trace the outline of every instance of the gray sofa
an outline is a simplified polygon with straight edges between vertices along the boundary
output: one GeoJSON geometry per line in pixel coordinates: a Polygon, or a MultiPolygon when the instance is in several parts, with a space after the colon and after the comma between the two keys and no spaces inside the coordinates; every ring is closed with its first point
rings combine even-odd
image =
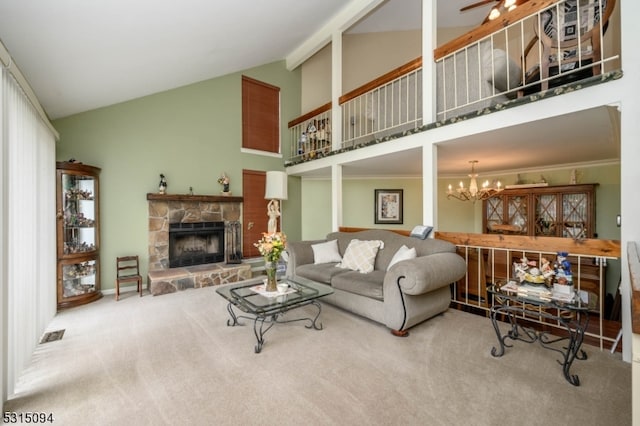
{"type": "Polygon", "coordinates": [[[385,325],[396,335],[406,335],[409,328],[448,309],[451,299],[450,284],[462,278],[466,272],[466,262],[455,251],[455,246],[448,242],[435,239],[421,239],[408,237],[386,230],[367,230],[356,232],[336,232],[328,234],[324,240],[289,242],[286,249],[288,253],[287,274],[288,278],[302,277],[331,286],[335,292],[322,300],[385,325]],[[382,241],[385,246],[377,251],[373,272],[364,273],[336,266],[339,262],[315,263],[314,250],[322,243],[332,243],[336,239],[340,257],[344,256],[350,242],[355,239],[362,241],[382,241]],[[416,258],[399,261],[387,269],[394,256],[403,245],[410,249],[415,248],[416,258]]]}

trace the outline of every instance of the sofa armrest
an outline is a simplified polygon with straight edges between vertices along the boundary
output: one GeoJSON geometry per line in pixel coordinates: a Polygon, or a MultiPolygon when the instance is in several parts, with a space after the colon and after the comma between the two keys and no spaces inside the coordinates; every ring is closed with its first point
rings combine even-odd
{"type": "Polygon", "coordinates": [[[285,249],[288,254],[287,269],[286,275],[290,277],[294,276],[296,266],[314,263],[314,254],[311,245],[324,242],[327,240],[309,240],[305,241],[287,242],[286,249],[285,249]]]}
{"type": "Polygon", "coordinates": [[[466,262],[462,257],[455,253],[446,252],[444,253],[437,253],[399,262],[393,266],[387,273],[385,277],[385,288],[387,284],[394,285],[399,284],[403,293],[411,295],[420,295],[437,289],[457,281],[466,275],[466,262]]]}

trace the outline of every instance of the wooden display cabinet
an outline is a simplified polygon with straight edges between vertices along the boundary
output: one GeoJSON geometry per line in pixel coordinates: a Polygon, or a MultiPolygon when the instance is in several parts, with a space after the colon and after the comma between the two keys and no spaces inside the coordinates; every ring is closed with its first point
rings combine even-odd
{"type": "Polygon", "coordinates": [[[595,189],[598,184],[579,184],[575,185],[551,186],[506,189],[496,196],[483,201],[483,232],[492,234],[497,233],[516,235],[563,237],[576,239],[593,238],[597,237],[595,229],[595,189]]]}
{"type": "Polygon", "coordinates": [[[74,162],[57,162],[57,169],[57,296],[58,310],[95,301],[103,296],[100,289],[99,230],[99,168],[74,162]]]}

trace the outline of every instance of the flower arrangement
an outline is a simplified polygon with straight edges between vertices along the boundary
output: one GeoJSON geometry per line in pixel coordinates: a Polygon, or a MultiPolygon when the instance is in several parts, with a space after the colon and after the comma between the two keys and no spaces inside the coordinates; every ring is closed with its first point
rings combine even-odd
{"type": "Polygon", "coordinates": [[[286,242],[286,234],[279,232],[274,233],[263,233],[262,238],[253,246],[257,247],[260,253],[264,258],[266,262],[277,262],[280,258],[285,248],[286,242]]]}

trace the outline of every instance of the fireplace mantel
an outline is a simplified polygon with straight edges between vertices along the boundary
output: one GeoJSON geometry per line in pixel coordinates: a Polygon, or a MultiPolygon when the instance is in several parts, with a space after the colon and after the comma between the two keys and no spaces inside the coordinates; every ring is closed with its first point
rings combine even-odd
{"type": "Polygon", "coordinates": [[[176,194],[169,194],[147,193],[147,200],[152,201],[176,201],[199,202],[233,202],[235,203],[243,201],[243,197],[237,196],[227,196],[205,195],[176,194]]]}

